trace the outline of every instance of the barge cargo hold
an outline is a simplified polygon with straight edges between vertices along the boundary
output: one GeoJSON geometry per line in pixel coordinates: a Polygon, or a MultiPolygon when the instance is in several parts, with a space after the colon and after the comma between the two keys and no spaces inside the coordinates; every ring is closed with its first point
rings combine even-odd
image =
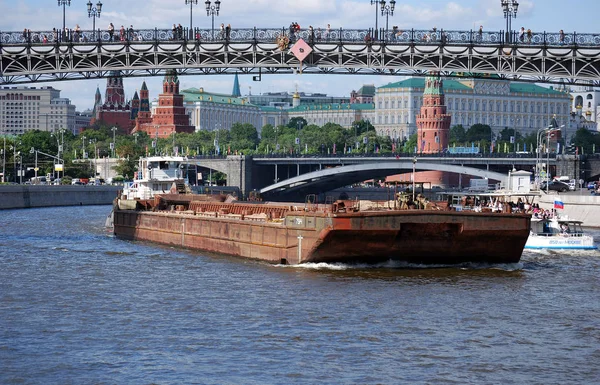
{"type": "Polygon", "coordinates": [[[133,207],[119,204],[119,198],[114,205],[113,218],[114,234],[121,239],[146,241],[267,261],[272,263],[295,264],[311,262],[377,263],[394,260],[418,264],[503,263],[515,263],[519,261],[529,234],[531,216],[526,214],[439,210],[435,209],[389,209],[381,207],[360,207],[361,203],[352,201],[338,201],[332,204],[298,204],[225,202],[205,201],[203,196],[188,194],[157,195],[153,200],[136,200],[133,207]]]}

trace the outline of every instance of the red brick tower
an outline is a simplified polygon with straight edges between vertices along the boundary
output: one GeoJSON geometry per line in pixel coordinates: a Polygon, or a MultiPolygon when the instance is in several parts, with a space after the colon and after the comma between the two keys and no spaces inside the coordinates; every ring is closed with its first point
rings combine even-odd
{"type": "MultiPolygon", "coordinates": [[[[451,117],[447,112],[443,87],[443,81],[440,79],[439,74],[436,73],[426,78],[424,95],[421,110],[416,119],[417,129],[417,140],[418,152],[426,154],[439,153],[444,151],[448,148],[451,117]]],[[[418,172],[417,180],[423,182],[431,182],[432,185],[447,185],[447,174],[440,171],[418,172]]]]}
{"type": "Polygon", "coordinates": [[[120,71],[111,71],[109,78],[107,80],[107,86],[105,94],[105,103],[111,105],[119,106],[125,104],[125,95],[122,76],[120,71]]]}
{"type": "Polygon", "coordinates": [[[447,109],[445,105],[445,98],[443,90],[443,82],[438,75],[426,77],[423,104],[419,115],[417,115],[416,122],[418,129],[418,138],[417,140],[418,152],[428,154],[442,152],[447,149],[449,141],[449,133],[451,122],[451,116],[447,114],[447,109]]]}
{"type": "Polygon", "coordinates": [[[135,127],[133,130],[133,132],[139,131],[142,125],[148,124],[152,124],[152,116],[150,108],[149,92],[146,84],[144,80],[139,94],[140,100],[140,105],[135,122],[135,127]]]}
{"type": "MultiPolygon", "coordinates": [[[[151,123],[142,124],[137,127],[137,131],[145,131],[152,137],[166,138],[175,133],[191,133],[195,132],[195,127],[189,124],[190,119],[185,110],[183,103],[184,99],[183,95],[179,94],[179,81],[175,70],[168,70],[163,81],[163,92],[159,95],[157,107],[151,123]]],[[[142,101],[140,111],[144,107],[142,101]]]]}

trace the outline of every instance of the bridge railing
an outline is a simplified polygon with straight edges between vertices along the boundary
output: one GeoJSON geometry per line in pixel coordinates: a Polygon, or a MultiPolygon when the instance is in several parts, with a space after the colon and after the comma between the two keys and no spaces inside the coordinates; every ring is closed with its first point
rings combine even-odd
{"type": "MultiPolygon", "coordinates": [[[[359,158],[382,158],[393,159],[397,158],[408,159],[412,159],[416,157],[417,159],[436,158],[446,158],[450,159],[463,158],[467,159],[480,158],[515,159],[535,159],[535,154],[494,153],[490,154],[459,154],[441,153],[425,154],[403,153],[389,153],[385,154],[377,153],[349,153],[345,154],[341,153],[335,154],[307,154],[272,153],[268,154],[255,154],[251,156],[256,159],[273,158],[279,158],[283,159],[288,158],[299,159],[328,158],[335,159],[342,158],[346,159],[359,158]]],[[[553,153],[548,157],[554,161],[557,155],[553,153]]],[[[544,159],[547,157],[544,154],[544,159]]]]}
{"type": "Polygon", "coordinates": [[[187,28],[180,30],[153,28],[155,29],[115,30],[112,34],[107,31],[100,30],[63,31],[56,29],[49,31],[34,31],[0,32],[0,44],[20,46],[27,45],[62,44],[125,44],[149,42],[163,43],[169,42],[228,43],[261,43],[276,44],[281,37],[286,37],[290,44],[301,38],[310,44],[368,44],[405,45],[409,44],[452,45],[525,46],[550,46],[555,47],[568,46],[600,47],[600,33],[587,33],[535,32],[521,36],[515,31],[509,34],[502,31],[486,31],[482,32],[470,30],[463,31],[441,30],[401,30],[397,29],[374,31],[370,29],[359,30],[355,29],[343,29],[329,30],[317,28],[312,30],[304,29],[293,33],[288,28],[263,28],[233,29],[229,32],[217,30],[195,28],[191,33],[187,28]]]}

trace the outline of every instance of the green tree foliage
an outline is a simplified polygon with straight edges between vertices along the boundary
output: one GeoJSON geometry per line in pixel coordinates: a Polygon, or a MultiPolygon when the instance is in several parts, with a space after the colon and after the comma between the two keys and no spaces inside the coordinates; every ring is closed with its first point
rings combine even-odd
{"type": "Polygon", "coordinates": [[[406,142],[404,143],[404,147],[402,152],[407,153],[414,153],[417,146],[417,135],[416,133],[412,135],[410,135],[410,136],[406,142]]]}
{"type": "Polygon", "coordinates": [[[237,151],[241,151],[247,153],[254,150],[259,142],[258,133],[256,129],[252,124],[246,123],[234,123],[231,128],[230,132],[231,138],[231,149],[237,151]]]}
{"type": "Polygon", "coordinates": [[[290,119],[287,125],[287,127],[295,129],[297,129],[300,123],[302,128],[306,127],[308,124],[306,120],[302,117],[294,117],[290,119]]]}
{"type": "Polygon", "coordinates": [[[449,139],[450,143],[462,143],[466,142],[466,132],[465,128],[461,125],[455,125],[450,128],[449,139]]]}
{"type": "Polygon", "coordinates": [[[517,142],[521,141],[522,137],[522,134],[518,131],[517,131],[513,128],[507,128],[508,127],[505,128],[499,132],[498,136],[498,140],[504,142],[510,142],[510,137],[515,137],[515,141],[517,142]]]}
{"type": "Polygon", "coordinates": [[[571,139],[571,143],[579,149],[579,154],[590,154],[596,151],[600,150],[600,136],[596,133],[590,131],[584,128],[579,128],[576,132],[571,139]]]}
{"type": "Polygon", "coordinates": [[[490,125],[480,124],[474,124],[467,130],[466,134],[466,138],[465,138],[467,142],[471,142],[484,141],[489,143],[492,138],[492,131],[490,125]]]}

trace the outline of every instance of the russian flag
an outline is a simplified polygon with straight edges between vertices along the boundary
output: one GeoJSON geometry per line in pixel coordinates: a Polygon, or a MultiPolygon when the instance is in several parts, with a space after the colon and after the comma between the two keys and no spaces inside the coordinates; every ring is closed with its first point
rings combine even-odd
{"type": "Polygon", "coordinates": [[[554,202],[554,208],[557,209],[564,209],[564,205],[561,199],[555,199],[554,202]]]}

